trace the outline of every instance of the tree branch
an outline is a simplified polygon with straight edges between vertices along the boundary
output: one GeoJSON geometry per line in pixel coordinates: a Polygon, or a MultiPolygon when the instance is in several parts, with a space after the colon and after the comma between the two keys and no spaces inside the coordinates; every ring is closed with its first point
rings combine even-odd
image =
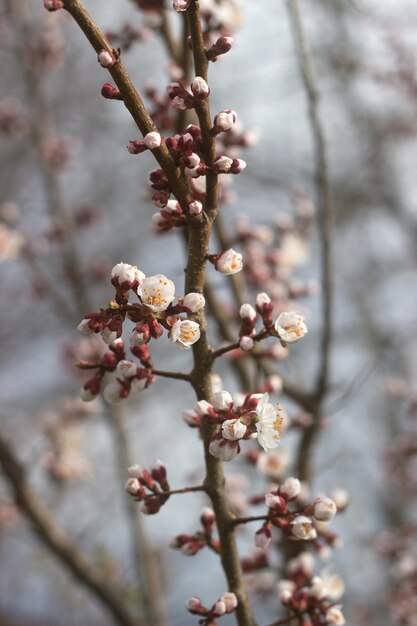
{"type": "MultiPolygon", "coordinates": [[[[125,105],[143,135],[157,130],[122,61],[118,59],[116,63],[108,69],[122,96],[125,105]]],[[[111,53],[115,53],[104,35],[95,23],[83,5],[79,0],[64,0],[64,7],[71,15],[80,27],[97,53],[104,49],[111,53]]],[[[178,175],[177,168],[165,144],[163,142],[160,147],[151,151],[166,174],[171,188],[181,206],[186,209],[189,202],[189,194],[184,180],[178,175]]]]}
{"type": "Polygon", "coordinates": [[[130,610],[121,598],[121,594],[115,591],[95,570],[88,562],[84,555],[54,522],[45,506],[37,495],[27,482],[24,469],[17,460],[8,443],[0,435],[0,463],[6,477],[14,491],[17,504],[32,523],[41,541],[53,555],[65,565],[74,575],[113,615],[116,623],[122,626],[140,626],[141,622],[131,614],[130,610]]]}
{"type": "Polygon", "coordinates": [[[320,364],[315,389],[315,396],[316,406],[313,413],[314,421],[312,425],[304,431],[298,451],[298,475],[301,480],[308,480],[311,474],[311,466],[312,445],[318,433],[322,401],[328,389],[330,354],[333,331],[333,272],[332,249],[333,227],[333,205],[329,172],[328,158],[319,102],[319,95],[307,40],[299,8],[299,0],[289,0],[288,5],[302,78],[308,101],[309,117],[315,148],[315,175],[318,204],[319,233],[321,242],[321,270],[323,327],[320,348],[320,364]]]}

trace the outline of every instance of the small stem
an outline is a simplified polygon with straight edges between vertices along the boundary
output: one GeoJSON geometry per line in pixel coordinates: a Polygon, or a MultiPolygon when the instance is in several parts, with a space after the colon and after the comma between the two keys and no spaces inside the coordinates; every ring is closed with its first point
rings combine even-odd
{"type": "MultiPolygon", "coordinates": [[[[240,347],[240,343],[238,342],[233,343],[218,349],[212,352],[211,356],[213,360],[227,353],[240,347]]],[[[261,331],[256,335],[250,338],[255,342],[260,341],[268,336],[268,333],[265,329],[261,331]]]]}
{"type": "Polygon", "coordinates": [[[173,372],[154,369],[151,370],[154,375],[172,379],[183,380],[187,382],[191,382],[191,375],[180,372],[173,372]]]}
{"type": "Polygon", "coordinates": [[[196,486],[192,486],[174,490],[165,491],[161,491],[156,494],[159,495],[164,495],[169,496],[173,495],[204,491],[205,492],[207,491],[205,486],[203,485],[198,485],[196,486]]]}
{"type": "Polygon", "coordinates": [[[263,514],[265,515],[251,516],[235,518],[230,520],[230,525],[232,526],[236,526],[242,524],[244,524],[257,521],[263,521],[268,519],[269,515],[267,514],[263,514]]]}

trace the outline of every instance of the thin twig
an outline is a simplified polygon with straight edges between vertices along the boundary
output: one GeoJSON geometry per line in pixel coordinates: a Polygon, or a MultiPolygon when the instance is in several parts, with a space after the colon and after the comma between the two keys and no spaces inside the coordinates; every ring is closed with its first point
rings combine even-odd
{"type": "Polygon", "coordinates": [[[182,494],[196,492],[207,491],[205,485],[198,485],[196,486],[184,487],[184,488],[173,490],[166,491],[162,491],[158,492],[158,495],[165,495],[169,496],[178,494],[182,494]]]}
{"type": "Polygon", "coordinates": [[[238,526],[236,525],[244,524],[257,521],[263,521],[268,519],[268,514],[264,514],[264,515],[253,516],[241,517],[230,520],[230,524],[233,526],[238,526]]]}
{"type": "Polygon", "coordinates": [[[157,376],[174,379],[181,380],[188,382],[192,381],[191,380],[191,375],[180,372],[173,372],[154,369],[152,369],[152,373],[156,375],[157,376]]]}
{"type": "Polygon", "coordinates": [[[321,273],[322,295],[322,312],[323,326],[320,347],[320,362],[314,395],[316,402],[312,425],[305,430],[301,439],[298,451],[298,475],[301,480],[309,480],[311,476],[311,460],[313,444],[319,431],[319,423],[322,403],[328,388],[330,354],[333,331],[333,267],[332,256],[333,216],[334,212],[329,172],[328,158],[319,102],[319,96],[308,44],[299,8],[299,0],[289,0],[288,4],[298,56],[301,74],[308,101],[309,117],[315,148],[315,176],[317,193],[319,232],[321,243],[321,273]]]}

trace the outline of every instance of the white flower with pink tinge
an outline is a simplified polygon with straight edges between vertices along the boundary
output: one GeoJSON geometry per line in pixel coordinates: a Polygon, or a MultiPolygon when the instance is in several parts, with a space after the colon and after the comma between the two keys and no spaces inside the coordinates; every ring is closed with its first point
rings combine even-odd
{"type": "Polygon", "coordinates": [[[170,303],[174,300],[175,294],[175,284],[162,274],[158,274],[144,279],[139,286],[137,292],[143,303],[153,312],[160,312],[166,310],[170,303]]]}
{"type": "Polygon", "coordinates": [[[282,410],[279,404],[274,405],[269,402],[269,395],[265,393],[261,396],[256,409],[256,416],[255,418],[258,442],[263,447],[265,451],[275,448],[279,445],[280,437],[280,433],[282,429],[283,421],[283,417],[282,410]]]}
{"type": "Polygon", "coordinates": [[[188,349],[199,340],[201,334],[199,324],[190,320],[177,320],[170,330],[169,339],[174,343],[178,344],[181,349],[188,349]]]}
{"type": "Polygon", "coordinates": [[[232,441],[238,440],[243,438],[246,432],[247,428],[239,419],[231,419],[229,420],[225,420],[222,425],[222,436],[226,439],[232,441]]]}
{"type": "Polygon", "coordinates": [[[280,338],[286,343],[294,343],[301,339],[308,331],[306,324],[304,322],[304,315],[296,311],[291,311],[287,312],[284,312],[280,314],[275,323],[275,329],[280,338]]]}
{"type": "Polygon", "coordinates": [[[239,272],[243,269],[242,255],[238,252],[231,248],[220,255],[217,261],[216,265],[216,269],[220,272],[226,275],[231,275],[239,272]]]}

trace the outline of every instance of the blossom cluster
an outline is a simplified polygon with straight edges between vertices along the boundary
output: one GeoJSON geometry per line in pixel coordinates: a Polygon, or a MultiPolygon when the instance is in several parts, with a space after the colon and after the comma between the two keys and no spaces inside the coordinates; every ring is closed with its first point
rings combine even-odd
{"type": "MultiPolygon", "coordinates": [[[[104,397],[108,402],[115,403],[133,393],[141,391],[153,382],[152,363],[146,344],[152,339],[158,339],[167,329],[169,340],[182,349],[189,349],[200,337],[200,328],[198,323],[183,316],[183,314],[192,314],[201,310],[205,304],[204,296],[198,293],[190,293],[179,299],[176,305],[172,304],[175,297],[175,286],[173,282],[161,274],[146,277],[137,267],[120,262],[111,270],[111,281],[115,289],[115,299],[109,302],[108,307],[87,315],[78,326],[78,330],[88,335],[99,334],[110,349],[95,366],[97,371],[94,377],[84,385],[83,399],[91,399],[98,394],[105,374],[111,372],[115,374],[115,378],[105,386],[104,397]],[[139,368],[131,361],[126,359],[124,343],[121,339],[125,319],[131,320],[135,325],[130,338],[130,352],[140,360],[143,367],[139,368]],[[139,303],[128,303],[131,291],[138,297],[139,303]]],[[[94,369],[94,364],[82,363],[78,365],[83,369],[94,369]]]]}
{"type": "MultiPolygon", "coordinates": [[[[337,503],[331,498],[326,496],[318,496],[310,503],[302,504],[297,501],[302,491],[302,485],[298,479],[290,477],[276,488],[265,495],[264,502],[268,509],[265,521],[255,535],[255,543],[257,547],[266,548],[272,539],[271,531],[273,527],[277,528],[287,537],[294,541],[313,541],[318,552],[325,545],[335,548],[338,544],[338,537],[328,527],[328,522],[332,520],[338,511],[337,503]]],[[[258,503],[262,502],[259,497],[258,503]]]]}
{"type": "Polygon", "coordinates": [[[157,460],[150,471],[138,465],[131,466],[128,470],[129,477],[125,485],[126,492],[136,501],[141,503],[141,511],[146,514],[151,515],[156,514],[164,503],[169,499],[169,491],[170,487],[168,482],[166,469],[163,463],[157,460]]]}
{"type": "Polygon", "coordinates": [[[210,609],[203,606],[199,598],[193,597],[189,598],[186,602],[186,608],[191,614],[202,616],[202,619],[198,622],[203,626],[215,626],[218,618],[231,613],[235,610],[238,605],[238,601],[236,595],[231,592],[226,592],[214,603],[210,609]]]}
{"type": "Polygon", "coordinates": [[[235,404],[230,393],[224,390],[213,393],[211,404],[204,400],[198,401],[194,409],[183,412],[184,419],[192,427],[201,427],[202,419],[206,419],[217,425],[210,444],[210,454],[224,461],[231,461],[240,451],[240,441],[256,438],[262,447],[266,450],[274,448],[278,446],[284,419],[283,410],[279,404],[274,405],[269,402],[269,394],[247,394],[240,405],[235,404]]]}
{"type": "Polygon", "coordinates": [[[338,603],[344,591],[344,583],[337,575],[324,571],[321,576],[314,575],[314,560],[311,554],[303,552],[289,561],[286,570],[286,578],[280,580],[277,585],[277,594],[282,604],[299,618],[305,618],[310,623],[319,626],[342,626],[346,623],[342,611],[342,606],[338,603]]]}

